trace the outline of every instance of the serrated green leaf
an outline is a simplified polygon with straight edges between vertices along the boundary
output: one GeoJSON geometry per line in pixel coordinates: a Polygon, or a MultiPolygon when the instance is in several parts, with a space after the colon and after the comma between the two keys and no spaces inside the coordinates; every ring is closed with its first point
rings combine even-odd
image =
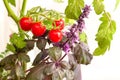
{"type": "Polygon", "coordinates": [[[8,1],[11,5],[16,6],[16,1],[14,0],[8,0],[8,1]]]}
{"type": "Polygon", "coordinates": [[[60,59],[62,55],[62,50],[58,47],[53,47],[49,48],[49,54],[50,58],[54,61],[56,61],[60,59]]]}
{"type": "Polygon", "coordinates": [[[26,46],[26,41],[25,43],[24,38],[15,33],[14,33],[10,39],[10,42],[18,48],[22,49],[23,48],[26,46]]]}
{"type": "Polygon", "coordinates": [[[87,36],[85,32],[82,32],[79,37],[80,37],[80,41],[87,43],[87,36]]]}
{"type": "Polygon", "coordinates": [[[14,50],[16,50],[14,46],[11,44],[7,44],[7,47],[6,47],[8,51],[10,51],[14,53],[17,52],[14,50]]]}
{"type": "Polygon", "coordinates": [[[107,48],[108,47],[101,48],[99,47],[95,49],[93,55],[96,56],[102,55],[106,52],[107,48]]]}
{"type": "Polygon", "coordinates": [[[54,22],[50,20],[46,20],[46,19],[42,22],[46,25],[46,29],[49,30],[53,29],[52,23],[54,22]]]}
{"type": "Polygon", "coordinates": [[[112,20],[110,14],[106,12],[105,11],[100,19],[101,22],[102,20],[102,22],[99,27],[98,32],[96,35],[96,39],[94,39],[98,42],[98,46],[95,50],[93,54],[96,56],[101,55],[103,55],[106,51],[107,50],[111,49],[110,48],[111,41],[113,38],[113,34],[115,33],[116,29],[116,24],[114,20],[112,20]]]}
{"type": "Polygon", "coordinates": [[[68,0],[68,4],[65,10],[65,14],[67,18],[73,19],[77,20],[79,17],[81,13],[81,10],[84,6],[84,0],[68,0]]]}
{"type": "Polygon", "coordinates": [[[120,0],[116,0],[115,8],[116,10],[119,5],[120,4],[120,0]]]}
{"type": "Polygon", "coordinates": [[[93,2],[93,6],[96,13],[97,14],[99,15],[100,14],[104,11],[104,6],[103,1],[105,0],[94,0],[93,2]]]}

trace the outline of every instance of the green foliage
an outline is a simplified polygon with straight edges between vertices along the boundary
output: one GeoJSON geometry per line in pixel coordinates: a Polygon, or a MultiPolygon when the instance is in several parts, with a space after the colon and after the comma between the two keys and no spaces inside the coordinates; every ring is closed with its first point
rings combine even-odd
{"type": "Polygon", "coordinates": [[[63,2],[63,0],[54,0],[54,1],[59,3],[63,2]]]}
{"type": "Polygon", "coordinates": [[[78,19],[80,14],[81,14],[81,10],[84,6],[84,0],[68,0],[68,4],[65,10],[65,14],[67,18],[73,19],[77,20],[78,19]]]}
{"type": "Polygon", "coordinates": [[[8,1],[11,5],[16,6],[16,0],[8,0],[8,1]]]}
{"type": "Polygon", "coordinates": [[[120,0],[116,0],[115,9],[119,6],[120,2],[120,0]]]}
{"type": "Polygon", "coordinates": [[[78,36],[80,37],[80,41],[87,43],[87,36],[85,32],[83,32],[78,36]]]}
{"type": "Polygon", "coordinates": [[[9,44],[7,44],[7,47],[6,47],[8,51],[10,51],[14,53],[17,52],[14,50],[16,50],[14,46],[15,45],[9,44]]]}
{"type": "Polygon", "coordinates": [[[10,39],[10,41],[12,44],[13,45],[19,49],[21,49],[25,47],[26,46],[26,42],[23,40],[25,40],[23,36],[21,36],[18,34],[14,33],[14,35],[13,33],[10,39]]]}
{"type": "Polygon", "coordinates": [[[110,14],[108,12],[104,12],[101,18],[100,17],[100,21],[102,21],[102,22],[99,27],[98,32],[96,35],[96,40],[98,43],[98,48],[96,48],[93,54],[96,56],[101,55],[103,55],[106,51],[107,50],[111,49],[110,48],[111,41],[113,38],[113,34],[115,33],[116,29],[116,24],[114,20],[112,20],[110,14]]]}
{"type": "Polygon", "coordinates": [[[95,11],[97,15],[101,14],[104,10],[104,6],[103,1],[105,0],[93,0],[93,6],[95,11]]]}

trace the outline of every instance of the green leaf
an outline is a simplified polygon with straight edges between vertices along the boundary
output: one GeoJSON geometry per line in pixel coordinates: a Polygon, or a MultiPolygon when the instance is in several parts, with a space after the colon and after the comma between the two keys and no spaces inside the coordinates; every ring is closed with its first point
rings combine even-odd
{"type": "Polygon", "coordinates": [[[104,6],[103,1],[105,0],[94,0],[93,2],[93,6],[95,11],[97,15],[101,14],[104,10],[104,6]]]}
{"type": "Polygon", "coordinates": [[[23,48],[26,46],[26,42],[24,41],[25,39],[19,35],[15,33],[14,33],[10,39],[10,42],[18,48],[22,49],[23,48]]]}
{"type": "Polygon", "coordinates": [[[87,36],[85,32],[83,32],[79,35],[80,37],[80,41],[87,43],[87,36]]]}
{"type": "Polygon", "coordinates": [[[94,39],[98,42],[98,46],[95,50],[93,54],[96,56],[101,55],[103,55],[106,51],[110,49],[111,40],[113,39],[113,36],[116,30],[116,24],[114,20],[112,20],[110,14],[106,12],[104,12],[104,13],[100,19],[101,22],[102,20],[102,22],[99,27],[98,31],[96,35],[96,39],[94,39]]]}
{"type": "Polygon", "coordinates": [[[120,0],[116,0],[115,8],[116,10],[119,5],[120,4],[120,0]]]}
{"type": "Polygon", "coordinates": [[[46,29],[49,30],[53,29],[52,23],[54,22],[52,20],[48,20],[46,19],[42,22],[46,25],[46,29]]]}
{"type": "Polygon", "coordinates": [[[8,1],[11,5],[16,6],[16,4],[15,0],[8,0],[8,1]]]}
{"type": "Polygon", "coordinates": [[[62,55],[62,50],[58,47],[53,47],[49,48],[49,54],[50,58],[54,61],[56,61],[60,59],[62,55]]]}
{"type": "Polygon", "coordinates": [[[73,19],[77,20],[79,17],[81,13],[81,10],[84,6],[84,0],[68,0],[68,4],[65,10],[65,14],[67,18],[73,19]]]}
{"type": "Polygon", "coordinates": [[[16,50],[14,46],[11,44],[7,44],[7,47],[6,47],[8,51],[10,51],[14,53],[17,52],[14,50],[16,50]]]}
{"type": "Polygon", "coordinates": [[[53,0],[56,2],[61,3],[65,1],[62,0],[53,0]]]}

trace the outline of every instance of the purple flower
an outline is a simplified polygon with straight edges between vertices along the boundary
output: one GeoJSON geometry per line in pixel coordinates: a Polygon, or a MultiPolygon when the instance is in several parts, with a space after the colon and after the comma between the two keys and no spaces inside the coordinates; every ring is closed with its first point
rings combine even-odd
{"type": "Polygon", "coordinates": [[[67,53],[70,51],[70,46],[67,42],[64,46],[63,44],[63,50],[66,54],[67,53]]]}
{"type": "Polygon", "coordinates": [[[86,5],[83,9],[83,12],[80,16],[77,22],[78,22],[78,25],[77,26],[80,32],[82,32],[83,28],[85,27],[85,23],[84,18],[88,18],[88,16],[90,12],[91,11],[90,6],[86,5]]]}
{"type": "Polygon", "coordinates": [[[54,45],[59,47],[62,48],[65,53],[68,53],[74,45],[75,43],[79,43],[79,32],[80,34],[85,26],[85,23],[84,18],[88,18],[88,13],[89,15],[91,8],[90,10],[90,6],[86,5],[83,9],[83,11],[81,15],[80,14],[78,21],[77,19],[77,24],[73,24],[69,30],[70,31],[64,32],[65,34],[64,35],[67,39],[67,41],[60,43],[54,43],[54,45]]]}

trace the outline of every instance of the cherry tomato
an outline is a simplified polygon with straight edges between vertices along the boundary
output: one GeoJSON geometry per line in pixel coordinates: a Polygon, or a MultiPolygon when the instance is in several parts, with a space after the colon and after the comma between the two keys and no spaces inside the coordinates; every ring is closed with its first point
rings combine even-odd
{"type": "Polygon", "coordinates": [[[36,36],[41,36],[45,33],[46,29],[47,28],[40,23],[42,22],[34,22],[36,23],[32,23],[31,26],[32,28],[31,29],[32,33],[36,36]]]}
{"type": "Polygon", "coordinates": [[[53,26],[55,26],[59,29],[62,30],[64,27],[64,22],[61,18],[60,20],[56,20],[53,22],[53,26]]]}
{"type": "Polygon", "coordinates": [[[50,29],[48,36],[50,40],[50,41],[54,42],[58,42],[61,41],[63,36],[61,30],[57,29],[52,29],[51,31],[50,29]]]}
{"type": "Polygon", "coordinates": [[[24,17],[20,19],[19,23],[22,30],[27,31],[31,30],[31,26],[30,25],[33,21],[31,17],[24,17]]]}

